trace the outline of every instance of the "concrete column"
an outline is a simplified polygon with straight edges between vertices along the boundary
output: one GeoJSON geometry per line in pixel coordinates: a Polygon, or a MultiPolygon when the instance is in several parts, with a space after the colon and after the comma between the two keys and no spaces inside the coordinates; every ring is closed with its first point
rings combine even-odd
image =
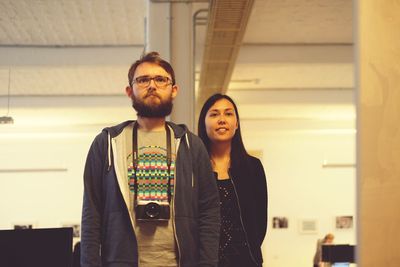
{"type": "Polygon", "coordinates": [[[171,115],[171,120],[178,123],[183,123],[187,125],[189,129],[193,131],[195,122],[194,113],[194,91],[193,44],[193,32],[192,9],[192,3],[176,3],[171,6],[172,11],[171,46],[171,62],[174,68],[176,75],[177,83],[180,89],[174,103],[173,113],[171,115]]]}
{"type": "Polygon", "coordinates": [[[171,4],[166,2],[153,2],[150,0],[147,1],[147,13],[145,25],[146,25],[145,38],[145,52],[155,51],[159,52],[162,58],[167,59],[165,60],[170,61],[170,41],[171,25],[170,20],[171,4]]]}
{"type": "Polygon", "coordinates": [[[194,100],[193,49],[192,47],[193,39],[192,5],[189,1],[180,3],[176,2],[170,3],[152,1],[148,0],[148,11],[146,33],[146,52],[153,51],[158,51],[164,59],[169,60],[174,69],[176,77],[176,82],[180,89],[177,97],[174,102],[174,107],[170,118],[173,122],[186,124],[190,130],[194,129],[194,100]]]}
{"type": "Polygon", "coordinates": [[[358,266],[367,267],[375,267],[380,266],[393,267],[400,266],[400,141],[400,33],[400,5],[398,1],[385,1],[359,0],[356,6],[358,18],[358,63],[359,67],[358,76],[358,124],[357,128],[358,162],[358,223],[359,235],[358,266]]]}

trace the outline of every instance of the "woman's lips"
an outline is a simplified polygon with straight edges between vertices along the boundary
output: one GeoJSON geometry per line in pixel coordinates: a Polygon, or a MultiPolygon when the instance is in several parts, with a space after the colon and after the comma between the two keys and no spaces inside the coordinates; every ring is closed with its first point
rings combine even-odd
{"type": "Polygon", "coordinates": [[[216,132],[220,133],[224,133],[228,131],[228,128],[222,127],[219,128],[218,129],[217,127],[216,132]]]}

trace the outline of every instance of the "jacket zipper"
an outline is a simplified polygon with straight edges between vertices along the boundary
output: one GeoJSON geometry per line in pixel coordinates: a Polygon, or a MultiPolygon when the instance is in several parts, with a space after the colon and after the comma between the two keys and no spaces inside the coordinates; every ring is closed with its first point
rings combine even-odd
{"type": "MultiPolygon", "coordinates": [[[[116,168],[115,166],[119,166],[114,162],[115,156],[115,152],[114,154],[113,146],[111,146],[112,142],[115,142],[114,138],[110,138],[109,140],[109,144],[111,147],[113,157],[113,161],[112,163],[110,158],[109,163],[108,172],[113,164],[114,168],[114,170],[117,180],[119,191],[123,198],[124,198],[124,193],[123,195],[121,189],[119,182],[120,179],[118,178],[120,175],[119,168],[120,167],[116,168]],[[118,173],[117,170],[117,169],[118,169],[118,173]]],[[[125,207],[128,212],[128,214],[131,224],[133,233],[136,235],[134,226],[134,222],[131,217],[129,210],[129,209],[125,200],[125,198],[124,201],[125,207]]],[[[136,246],[138,254],[138,260],[137,258],[138,266],[140,267],[139,252],[139,248],[137,240],[136,241],[136,246]]]]}
{"type": "MultiPolygon", "coordinates": [[[[174,185],[173,205],[173,218],[174,236],[177,244],[178,250],[178,267],[180,267],[181,266],[180,261],[180,257],[179,257],[181,254],[179,243],[176,232],[175,215],[175,202],[176,182],[176,176],[177,172],[175,170],[174,185]]],[[[182,140],[178,138],[176,139],[177,141],[175,150],[176,159],[177,157],[178,149],[180,144],[180,140],[182,140]]],[[[111,163],[109,162],[108,171],[111,167],[111,163]]],[[[109,147],[111,144],[111,137],[109,140],[109,147]]],[[[130,211],[129,210],[125,202],[125,206],[128,211],[130,211]]],[[[193,173],[192,176],[192,184],[194,183],[193,180],[193,173]]],[[[136,240],[136,246],[138,249],[138,244],[136,240]]],[[[132,225],[133,233],[134,232],[134,226],[132,225]]],[[[138,259],[138,265],[140,265],[139,258],[138,259]]],[[[122,193],[120,187],[119,188],[122,196],[122,193]]],[[[118,175],[116,171],[116,175],[118,178],[118,175]]],[[[139,248],[138,250],[138,255],[139,253],[139,248]]],[[[132,220],[131,219],[131,224],[132,224],[132,220]]]]}
{"type": "MultiPolygon", "coordinates": [[[[174,234],[177,245],[178,251],[178,267],[182,266],[181,265],[180,263],[181,257],[180,258],[181,253],[179,243],[176,232],[177,232],[176,228],[175,217],[175,198],[176,192],[177,178],[176,180],[177,173],[176,169],[175,169],[174,176],[175,174],[174,181],[174,185],[173,204],[173,220],[174,234]]],[[[175,161],[177,158],[178,150],[180,143],[180,139],[175,139],[177,140],[176,147],[175,156],[176,154],[175,161]]],[[[175,162],[175,168],[176,168],[176,160],[175,162]]]]}
{"type": "Polygon", "coordinates": [[[253,254],[250,248],[250,244],[248,240],[248,236],[245,228],[243,223],[242,216],[241,208],[240,206],[239,199],[235,185],[233,181],[233,177],[230,171],[228,171],[229,175],[232,178],[230,179],[233,186],[236,197],[236,199],[239,209],[239,214],[242,227],[244,232],[247,245],[251,258],[256,265],[258,266],[258,264],[254,258],[253,254]]]}

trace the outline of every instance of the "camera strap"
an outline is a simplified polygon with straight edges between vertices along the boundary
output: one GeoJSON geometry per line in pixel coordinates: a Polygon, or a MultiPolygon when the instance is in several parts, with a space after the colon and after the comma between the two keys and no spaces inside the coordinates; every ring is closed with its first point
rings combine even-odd
{"type": "MultiPolygon", "coordinates": [[[[139,159],[138,148],[138,127],[139,125],[136,121],[133,126],[132,137],[132,147],[133,157],[134,179],[134,187],[135,201],[137,201],[138,181],[136,180],[138,180],[136,175],[138,166],[139,159]]],[[[168,188],[167,186],[168,201],[170,204],[171,198],[171,166],[172,162],[171,151],[171,132],[166,122],[165,124],[166,137],[167,151],[167,157],[168,179],[168,188]]]]}

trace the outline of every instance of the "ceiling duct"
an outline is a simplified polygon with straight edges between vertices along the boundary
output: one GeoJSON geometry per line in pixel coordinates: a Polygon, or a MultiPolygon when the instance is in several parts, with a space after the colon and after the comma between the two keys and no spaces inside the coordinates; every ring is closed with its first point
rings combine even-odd
{"type": "Polygon", "coordinates": [[[199,109],[207,98],[216,92],[225,93],[229,84],[238,54],[241,45],[253,4],[254,0],[212,0],[209,5],[208,26],[207,24],[206,38],[202,62],[196,107],[199,109]]]}

